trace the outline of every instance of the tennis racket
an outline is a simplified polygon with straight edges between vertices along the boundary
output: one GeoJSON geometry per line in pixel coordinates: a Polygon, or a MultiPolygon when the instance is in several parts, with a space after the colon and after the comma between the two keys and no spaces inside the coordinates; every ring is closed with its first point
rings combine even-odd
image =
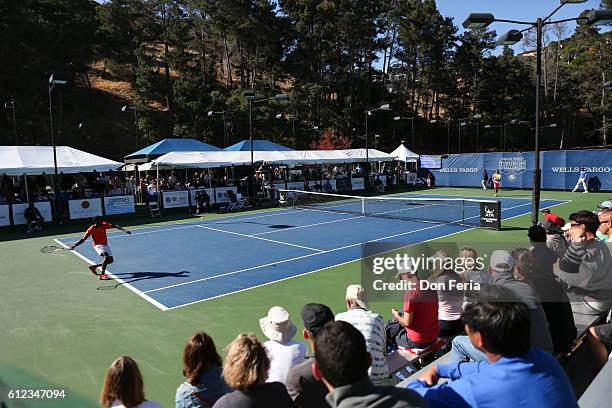
{"type": "Polygon", "coordinates": [[[41,248],[41,252],[44,253],[52,253],[61,251],[65,250],[69,250],[69,248],[61,247],[63,246],[53,245],[48,245],[50,246],[45,246],[41,248]]]}

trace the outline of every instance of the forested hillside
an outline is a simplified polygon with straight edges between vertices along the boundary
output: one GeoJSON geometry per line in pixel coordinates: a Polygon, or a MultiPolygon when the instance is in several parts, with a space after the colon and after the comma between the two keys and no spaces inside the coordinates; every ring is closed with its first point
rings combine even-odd
{"type": "MultiPolygon", "coordinates": [[[[503,144],[500,130],[506,128],[506,148],[531,149],[533,132],[528,123],[516,124],[511,120],[533,122],[534,94],[534,33],[526,33],[520,56],[508,49],[493,53],[497,33],[490,31],[458,31],[461,22],[442,17],[433,0],[216,0],[111,0],[101,4],[88,0],[22,0],[0,2],[0,103],[8,102],[0,117],[0,144],[15,144],[15,124],[19,144],[50,144],[48,77],[53,74],[71,79],[68,86],[55,86],[52,96],[57,144],[66,144],[118,159],[139,147],[169,136],[197,138],[222,147],[248,137],[248,105],[243,92],[252,87],[261,99],[283,92],[289,95],[288,102],[268,101],[253,106],[255,136],[297,147],[347,145],[362,147],[365,143],[365,111],[390,102],[392,112],[378,111],[367,119],[371,142],[384,150],[394,149],[402,139],[412,146],[411,119],[394,121],[394,117],[414,118],[416,152],[447,153],[447,118],[451,117],[451,152],[458,151],[458,132],[462,133],[461,151],[496,150],[503,144]],[[225,112],[228,140],[224,140],[222,114],[209,116],[208,111],[225,112]],[[132,107],[138,113],[138,141],[132,107]],[[463,119],[482,114],[478,122],[463,119]],[[14,100],[16,124],[10,103],[14,100]],[[480,138],[476,145],[476,127],[480,138]]],[[[557,125],[543,129],[543,148],[603,145],[603,115],[612,116],[610,98],[601,88],[612,78],[612,35],[581,24],[573,33],[563,24],[549,26],[544,38],[543,125],[557,125]]]]}

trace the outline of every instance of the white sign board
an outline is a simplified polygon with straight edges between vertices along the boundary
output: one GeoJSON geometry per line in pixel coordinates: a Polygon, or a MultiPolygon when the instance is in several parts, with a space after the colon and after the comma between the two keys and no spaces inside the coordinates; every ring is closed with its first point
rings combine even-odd
{"type": "Polygon", "coordinates": [[[237,187],[219,187],[215,189],[215,200],[217,204],[222,203],[226,203],[230,201],[228,196],[226,191],[230,190],[234,192],[234,194],[237,194],[237,187]]]}
{"type": "Polygon", "coordinates": [[[290,190],[304,190],[304,182],[288,182],[287,185],[287,189],[290,190]]]}
{"type": "Polygon", "coordinates": [[[135,203],[133,195],[124,195],[120,196],[114,196],[104,197],[104,209],[106,215],[111,215],[133,213],[135,212],[135,203]]]}
{"type": "Polygon", "coordinates": [[[406,184],[410,184],[415,185],[417,181],[417,174],[415,173],[407,173],[405,174],[406,178],[406,184]]]}
{"type": "Polygon", "coordinates": [[[163,191],[162,195],[163,201],[163,207],[167,209],[168,208],[174,208],[189,207],[189,191],[185,190],[180,191],[163,191]]]}
{"type": "Polygon", "coordinates": [[[352,190],[363,190],[365,189],[365,185],[364,178],[352,178],[351,183],[352,181],[352,190]]]}
{"type": "MultiPolygon", "coordinates": [[[[19,225],[28,223],[24,216],[24,213],[29,204],[23,203],[21,204],[13,204],[12,207],[14,225],[19,225]]],[[[43,202],[35,202],[35,206],[39,211],[46,222],[52,221],[52,217],[51,204],[48,200],[43,202]]]]}
{"type": "Polygon", "coordinates": [[[91,199],[69,200],[69,211],[70,219],[77,219],[90,218],[103,215],[102,210],[102,200],[99,198],[91,198],[91,199]]]}
{"type": "Polygon", "coordinates": [[[10,225],[10,210],[9,205],[0,205],[0,226],[5,226],[10,225]]]}

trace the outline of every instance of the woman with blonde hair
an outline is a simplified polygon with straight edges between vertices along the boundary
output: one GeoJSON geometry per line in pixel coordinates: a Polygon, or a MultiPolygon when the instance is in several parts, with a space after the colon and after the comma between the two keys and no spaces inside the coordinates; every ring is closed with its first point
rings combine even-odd
{"type": "Polygon", "coordinates": [[[242,333],[230,344],[223,372],[223,377],[229,386],[236,389],[236,391],[226,394],[216,402],[213,408],[266,408],[270,407],[281,408],[295,406],[284,384],[277,382],[266,383],[270,366],[270,361],[265,348],[253,333],[242,333]]]}
{"type": "Polygon", "coordinates": [[[159,404],[153,401],[149,401],[145,399],[143,381],[141,373],[137,364],[131,357],[125,356],[116,359],[111,365],[107,371],[102,391],[100,397],[100,403],[103,408],[163,408],[159,404]]]}

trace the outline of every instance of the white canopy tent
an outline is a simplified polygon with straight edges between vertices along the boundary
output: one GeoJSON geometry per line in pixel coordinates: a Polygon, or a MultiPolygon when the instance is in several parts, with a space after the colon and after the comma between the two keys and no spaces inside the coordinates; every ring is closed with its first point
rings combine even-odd
{"type": "MultiPolygon", "coordinates": [[[[366,149],[345,149],[343,150],[314,150],[292,151],[253,151],[253,161],[280,164],[300,165],[306,164],[345,163],[366,162],[366,149]]],[[[210,168],[226,166],[234,166],[247,165],[251,163],[251,151],[223,151],[221,152],[172,152],[153,160],[152,165],[167,166],[178,168],[210,168]]],[[[371,161],[392,161],[397,157],[374,149],[369,149],[367,158],[371,161]]]]}
{"type": "MultiPolygon", "coordinates": [[[[0,146],[0,174],[6,174],[12,176],[17,176],[25,174],[34,175],[45,173],[50,174],[54,173],[53,146],[0,146]]],[[[73,173],[99,171],[100,172],[114,170],[122,166],[122,163],[114,161],[66,146],[56,146],[57,164],[57,169],[58,173],[73,173]]]]}
{"type": "Polygon", "coordinates": [[[389,154],[397,158],[397,160],[407,162],[412,162],[416,163],[420,156],[410,150],[402,143],[392,152],[389,154]]]}

